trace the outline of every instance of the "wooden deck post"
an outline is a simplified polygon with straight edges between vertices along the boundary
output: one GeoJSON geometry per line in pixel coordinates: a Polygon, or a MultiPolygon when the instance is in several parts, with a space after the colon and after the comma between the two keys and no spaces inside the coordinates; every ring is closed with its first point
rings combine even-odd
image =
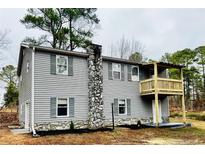
{"type": "Polygon", "coordinates": [[[182,106],[183,118],[183,122],[186,123],[186,110],[185,106],[184,93],[184,88],[183,75],[183,70],[181,67],[180,71],[181,73],[182,87],[182,97],[181,95],[182,99],[182,106]]]}
{"type": "Polygon", "coordinates": [[[158,100],[158,86],[157,82],[158,74],[157,66],[157,62],[155,62],[154,65],[154,81],[155,95],[155,104],[156,118],[156,127],[160,126],[159,125],[159,115],[158,100]]]}

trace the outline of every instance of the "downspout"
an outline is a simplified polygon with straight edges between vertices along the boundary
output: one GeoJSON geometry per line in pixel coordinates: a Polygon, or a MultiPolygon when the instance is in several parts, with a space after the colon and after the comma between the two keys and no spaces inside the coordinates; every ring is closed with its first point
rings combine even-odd
{"type": "Polygon", "coordinates": [[[34,59],[35,51],[35,47],[33,47],[32,54],[32,72],[31,87],[32,87],[31,92],[31,102],[32,106],[31,119],[31,125],[33,136],[37,136],[36,132],[34,128],[34,59]]]}

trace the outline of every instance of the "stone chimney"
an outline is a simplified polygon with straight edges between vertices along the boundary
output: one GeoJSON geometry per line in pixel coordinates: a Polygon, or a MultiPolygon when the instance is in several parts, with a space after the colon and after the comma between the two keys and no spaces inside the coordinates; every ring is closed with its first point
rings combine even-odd
{"type": "Polygon", "coordinates": [[[88,100],[89,105],[88,122],[88,128],[91,129],[95,129],[102,128],[104,125],[103,104],[102,94],[103,90],[103,75],[102,68],[103,70],[102,61],[102,45],[92,44],[87,48],[87,53],[89,54],[88,61],[88,100]]]}

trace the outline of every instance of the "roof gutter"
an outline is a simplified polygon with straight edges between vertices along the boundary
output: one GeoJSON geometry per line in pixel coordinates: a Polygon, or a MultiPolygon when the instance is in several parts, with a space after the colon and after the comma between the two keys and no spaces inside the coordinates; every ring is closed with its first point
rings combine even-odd
{"type": "Polygon", "coordinates": [[[31,92],[31,105],[32,109],[30,110],[32,110],[31,115],[31,127],[33,135],[33,136],[37,136],[34,126],[34,62],[35,58],[34,60],[35,52],[35,47],[33,47],[32,54],[32,70],[31,74],[32,72],[31,87],[32,87],[31,92]]]}

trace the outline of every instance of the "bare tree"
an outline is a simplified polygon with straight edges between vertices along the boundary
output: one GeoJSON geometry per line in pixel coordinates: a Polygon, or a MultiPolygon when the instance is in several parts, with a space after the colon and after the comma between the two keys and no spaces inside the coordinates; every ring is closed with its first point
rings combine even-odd
{"type": "Polygon", "coordinates": [[[123,59],[123,58],[125,59],[129,57],[127,57],[130,50],[130,41],[123,36],[122,37],[122,38],[114,43],[112,43],[110,49],[110,53],[111,57],[118,57],[123,59]]]}
{"type": "Polygon", "coordinates": [[[118,44],[118,49],[120,56],[120,58],[124,59],[122,58],[127,58],[127,55],[130,50],[130,41],[128,40],[123,36],[119,41],[118,44]]]}
{"type": "Polygon", "coordinates": [[[118,57],[123,59],[127,59],[133,54],[137,52],[138,53],[142,56],[145,49],[145,45],[144,45],[139,41],[134,40],[136,39],[132,39],[131,41],[127,39],[123,36],[122,37],[122,38],[114,44],[111,44],[110,53],[111,57],[118,57]]]}
{"type": "Polygon", "coordinates": [[[116,53],[114,44],[111,44],[110,49],[110,55],[111,57],[115,57],[115,53],[116,53]]]}
{"type": "Polygon", "coordinates": [[[132,53],[129,53],[130,55],[136,52],[141,53],[139,54],[143,54],[143,53],[145,49],[145,45],[140,42],[141,41],[137,41],[134,39],[132,39],[131,44],[131,48],[130,52],[132,53]]]}
{"type": "Polygon", "coordinates": [[[4,31],[0,31],[0,49],[8,48],[7,47],[9,43],[10,45],[10,41],[7,37],[7,36],[9,32],[10,31],[5,30],[4,31]]]}
{"type": "MultiPolygon", "coordinates": [[[[8,38],[9,37],[7,37],[9,32],[11,31],[8,30],[0,30],[0,69],[2,67],[4,60],[5,62],[6,56],[5,52],[3,52],[3,48],[4,50],[7,49],[8,49],[8,47],[11,42],[8,38]]],[[[11,56],[13,56],[12,53],[11,56]]]]}

